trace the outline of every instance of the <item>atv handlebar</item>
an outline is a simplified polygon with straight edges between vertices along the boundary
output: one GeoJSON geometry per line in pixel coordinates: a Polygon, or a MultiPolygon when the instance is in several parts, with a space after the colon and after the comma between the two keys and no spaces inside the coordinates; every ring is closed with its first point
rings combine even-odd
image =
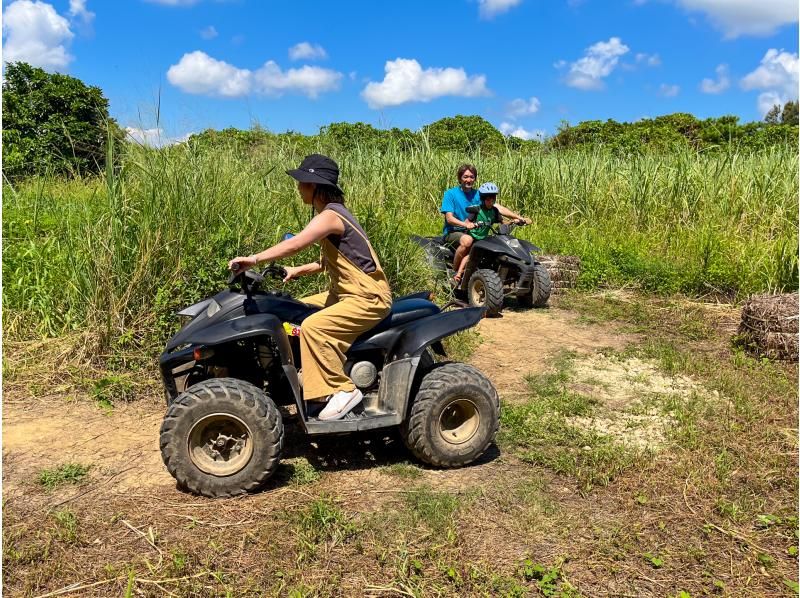
{"type": "MultiPolygon", "coordinates": [[[[529,224],[522,219],[514,220],[507,223],[496,223],[489,225],[483,225],[488,227],[496,234],[509,234],[516,227],[528,226],[526,225],[529,224]],[[494,224],[499,224],[499,232],[494,230],[494,224]]],[[[483,228],[479,225],[472,229],[467,229],[466,227],[456,226],[452,227],[451,232],[461,232],[468,233],[472,230],[483,228]]]]}
{"type": "Polygon", "coordinates": [[[236,291],[241,290],[248,294],[256,290],[267,276],[284,280],[288,274],[285,268],[274,264],[270,264],[260,273],[250,269],[244,270],[237,264],[233,264],[228,281],[229,290],[236,291]],[[236,284],[238,281],[238,288],[236,284]]]}

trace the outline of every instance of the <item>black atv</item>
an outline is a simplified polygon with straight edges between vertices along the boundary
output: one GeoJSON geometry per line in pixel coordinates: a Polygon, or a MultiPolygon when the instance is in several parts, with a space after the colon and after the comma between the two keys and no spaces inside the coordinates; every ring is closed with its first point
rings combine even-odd
{"type": "Polygon", "coordinates": [[[339,434],[397,426],[406,445],[419,460],[438,467],[460,467],[478,458],[495,438],[499,423],[499,397],[491,382],[475,367],[457,362],[435,363],[432,352],[445,357],[442,339],[478,324],[485,310],[474,308],[441,310],[426,291],[396,299],[388,316],[380,324],[357,339],[348,352],[345,371],[363,393],[363,402],[339,421],[321,421],[308,412],[302,397],[299,336],[304,318],[318,310],[280,291],[261,289],[267,277],[282,279],[287,273],[282,267],[271,265],[260,274],[251,270],[233,274],[228,282],[229,288],[178,313],[189,320],[168,343],[159,360],[168,408],[160,432],[160,448],[165,465],[181,487],[208,497],[230,496],[257,490],[275,472],[281,456],[284,434],[283,420],[276,404],[296,405],[297,420],[308,435],[339,434]]]}
{"type": "MultiPolygon", "coordinates": [[[[467,300],[471,306],[485,308],[489,316],[501,313],[505,296],[514,296],[522,307],[544,307],[549,300],[551,285],[549,274],[544,265],[537,261],[536,254],[541,253],[541,249],[525,240],[516,238],[511,234],[514,228],[523,224],[506,223],[493,225],[488,236],[482,240],[474,242],[470,249],[469,260],[460,283],[455,283],[453,265],[455,250],[446,244],[443,237],[428,237],[412,236],[413,240],[424,249],[428,262],[434,270],[445,274],[457,297],[467,300]]],[[[471,213],[478,210],[474,205],[466,210],[471,213]]],[[[457,231],[467,231],[459,227],[457,231]]]]}

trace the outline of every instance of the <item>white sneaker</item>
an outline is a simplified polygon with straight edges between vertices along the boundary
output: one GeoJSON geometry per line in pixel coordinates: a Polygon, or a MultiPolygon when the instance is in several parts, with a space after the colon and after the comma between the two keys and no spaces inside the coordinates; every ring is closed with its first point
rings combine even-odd
{"type": "Polygon", "coordinates": [[[337,420],[342,418],[363,400],[363,395],[360,390],[355,389],[349,392],[339,391],[331,396],[323,410],[318,415],[318,420],[337,420]]]}

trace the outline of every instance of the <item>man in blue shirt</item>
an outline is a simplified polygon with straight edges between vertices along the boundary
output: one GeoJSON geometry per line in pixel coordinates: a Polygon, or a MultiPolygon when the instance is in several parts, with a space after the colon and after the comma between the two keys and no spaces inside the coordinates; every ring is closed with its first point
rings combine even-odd
{"type": "Polygon", "coordinates": [[[465,232],[475,227],[475,223],[468,220],[467,207],[480,204],[479,193],[474,187],[477,176],[477,169],[472,164],[462,164],[458,169],[457,174],[459,185],[445,191],[440,212],[444,215],[445,222],[443,231],[445,242],[456,249],[453,267],[456,272],[464,256],[468,253],[473,241],[472,237],[465,232]],[[453,230],[458,227],[462,230],[453,230]]]}
{"type": "MultiPolygon", "coordinates": [[[[462,164],[458,169],[457,173],[459,185],[445,191],[440,212],[444,215],[445,223],[443,231],[445,242],[456,249],[453,265],[454,271],[458,273],[460,264],[463,259],[469,252],[474,239],[466,232],[475,228],[476,224],[468,219],[467,207],[480,204],[480,193],[474,188],[477,177],[477,168],[471,164],[462,164]]],[[[524,221],[530,224],[530,219],[524,218],[513,211],[498,204],[494,204],[501,215],[507,218],[524,221]]],[[[455,274],[455,282],[460,283],[460,274],[455,274]]]]}

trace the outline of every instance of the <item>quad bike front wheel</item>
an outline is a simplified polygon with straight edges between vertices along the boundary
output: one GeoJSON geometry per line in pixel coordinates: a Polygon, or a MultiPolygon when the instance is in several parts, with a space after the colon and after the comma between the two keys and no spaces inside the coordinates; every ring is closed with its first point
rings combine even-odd
{"type": "Polygon", "coordinates": [[[518,302],[523,307],[544,307],[548,302],[551,292],[551,282],[549,274],[546,268],[543,264],[537,263],[534,267],[533,277],[531,283],[531,292],[524,295],[518,296],[518,302]]]}
{"type": "Polygon", "coordinates": [[[446,363],[432,368],[424,377],[407,419],[401,427],[401,433],[405,444],[418,459],[431,465],[442,467],[458,467],[468,464],[482,455],[495,438],[499,425],[499,398],[493,384],[479,371],[470,365],[459,363],[446,363]]]}
{"type": "Polygon", "coordinates": [[[168,409],[161,427],[160,444],[163,461],[180,486],[194,493],[209,497],[228,497],[256,490],[273,474],[279,463],[283,442],[283,423],[275,404],[261,389],[249,383],[233,378],[218,378],[199,382],[178,396],[168,409]]]}
{"type": "Polygon", "coordinates": [[[487,316],[493,316],[498,314],[502,310],[503,304],[503,283],[497,273],[488,269],[477,269],[470,277],[467,289],[468,299],[471,306],[485,308],[487,316]]]}

